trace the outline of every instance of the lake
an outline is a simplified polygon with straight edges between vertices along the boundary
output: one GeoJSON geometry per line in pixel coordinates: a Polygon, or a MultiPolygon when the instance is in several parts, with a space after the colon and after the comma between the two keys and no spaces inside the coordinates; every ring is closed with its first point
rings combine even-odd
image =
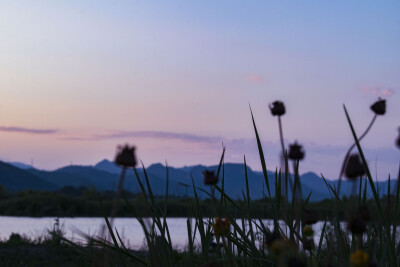
{"type": "MultiPolygon", "coordinates": [[[[47,235],[47,230],[52,228],[55,222],[55,217],[34,218],[28,217],[22,217],[0,216],[0,238],[6,241],[13,232],[33,239],[47,235]]],[[[99,234],[104,224],[104,218],[58,218],[65,232],[67,238],[79,241],[85,240],[79,233],[79,231],[91,236],[99,234]]],[[[146,248],[145,244],[143,230],[138,221],[134,218],[115,218],[114,224],[126,246],[135,249],[146,248]]],[[[168,218],[167,221],[172,241],[173,247],[180,250],[184,249],[187,245],[188,236],[187,231],[187,218],[168,218]]],[[[314,237],[317,245],[319,241],[319,233],[324,223],[320,222],[313,226],[316,233],[314,237]]],[[[273,224],[273,220],[263,220],[264,224],[272,228],[273,224]]]]}

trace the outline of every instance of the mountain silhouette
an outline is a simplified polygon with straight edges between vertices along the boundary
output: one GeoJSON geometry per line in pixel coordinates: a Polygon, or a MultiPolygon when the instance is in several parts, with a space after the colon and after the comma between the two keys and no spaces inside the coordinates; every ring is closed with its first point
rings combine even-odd
{"type": "MultiPolygon", "coordinates": [[[[0,184],[6,189],[13,192],[29,189],[40,190],[56,190],[66,186],[83,187],[94,187],[99,191],[116,190],[122,169],[114,163],[105,159],[92,166],[71,166],[63,167],[53,171],[45,171],[32,168],[27,169],[22,165],[23,170],[7,163],[0,162],[0,184]]],[[[208,170],[217,171],[218,165],[210,166],[196,165],[177,168],[168,166],[167,170],[164,164],[157,163],[145,168],[152,191],[156,195],[164,195],[166,191],[166,178],[168,170],[169,184],[168,192],[172,196],[194,196],[193,183],[196,187],[199,198],[205,198],[209,196],[202,191],[211,192],[210,187],[203,184],[203,171],[208,170]]],[[[231,198],[240,199],[246,191],[246,172],[247,172],[249,191],[252,199],[258,199],[268,195],[263,172],[253,171],[248,165],[245,171],[244,164],[232,163],[224,163],[220,177],[224,176],[224,190],[231,198]]],[[[311,171],[300,175],[303,199],[311,193],[310,201],[319,201],[327,198],[331,198],[331,194],[323,179],[311,171]]],[[[135,173],[132,169],[128,169],[125,176],[124,189],[136,193],[142,192],[135,173]]],[[[350,195],[355,189],[359,190],[359,182],[354,183],[343,179],[340,196],[350,195]]],[[[275,172],[267,171],[271,196],[275,196],[275,172]]],[[[147,188],[144,170],[140,166],[136,170],[142,184],[147,188]]],[[[387,181],[374,183],[380,190],[381,195],[387,193],[387,181]]],[[[337,188],[338,181],[325,180],[333,188],[337,188]]],[[[366,196],[371,197],[372,193],[368,183],[366,196]]],[[[396,184],[391,182],[391,193],[396,184]]],[[[221,178],[217,185],[221,187],[222,183],[221,178]]],[[[364,178],[362,188],[366,182],[364,178]]],[[[292,196],[289,191],[289,198],[292,196]]]]}
{"type": "Polygon", "coordinates": [[[6,189],[11,192],[17,192],[17,191],[30,189],[35,190],[54,190],[58,188],[57,185],[54,184],[26,171],[9,164],[0,161],[0,184],[6,189]]]}

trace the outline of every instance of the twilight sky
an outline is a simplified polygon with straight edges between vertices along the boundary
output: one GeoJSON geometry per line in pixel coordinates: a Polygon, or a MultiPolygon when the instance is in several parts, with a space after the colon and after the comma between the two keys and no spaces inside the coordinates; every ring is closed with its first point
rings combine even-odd
{"type": "Polygon", "coordinates": [[[104,158],[113,159],[117,144],[136,144],[139,158],[147,165],[167,160],[170,166],[198,164],[217,164],[224,143],[227,147],[226,162],[243,162],[244,153],[252,169],[261,170],[249,109],[251,104],[263,143],[269,169],[276,169],[279,157],[278,129],[276,118],[270,115],[268,104],[278,99],[286,102],[287,114],[282,118],[286,143],[297,140],[305,146],[306,158],[300,167],[301,172],[314,171],[332,179],[337,177],[342,159],[353,139],[341,105],[346,104],[359,134],[365,129],[374,114],[368,107],[379,97],[387,99],[387,114],[377,120],[374,127],[362,143],[373,172],[382,180],[389,174],[396,176],[400,160],[400,151],[393,146],[400,120],[400,1],[165,1],[156,3],[147,1],[4,1],[0,2],[0,160],[33,163],[36,168],[51,169],[70,164],[93,164],[104,158]]]}

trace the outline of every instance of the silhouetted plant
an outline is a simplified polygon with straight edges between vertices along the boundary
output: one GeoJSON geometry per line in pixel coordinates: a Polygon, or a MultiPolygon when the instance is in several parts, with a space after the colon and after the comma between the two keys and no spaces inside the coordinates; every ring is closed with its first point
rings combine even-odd
{"type": "Polygon", "coordinates": [[[360,160],[360,158],[358,154],[354,154],[348,157],[347,164],[345,171],[346,178],[353,179],[360,177],[365,174],[365,170],[363,165],[360,160]]]}
{"type": "Polygon", "coordinates": [[[297,141],[294,141],[296,142],[290,145],[289,144],[289,149],[288,158],[295,161],[304,159],[305,153],[302,146],[297,143],[297,141]]]}
{"type": "Polygon", "coordinates": [[[204,184],[207,185],[215,185],[218,181],[218,177],[216,176],[214,171],[205,170],[203,173],[204,179],[204,184]]]}
{"type": "Polygon", "coordinates": [[[117,149],[117,153],[115,158],[115,162],[116,164],[127,168],[132,167],[132,168],[136,167],[137,163],[135,153],[135,149],[137,149],[133,146],[126,145],[124,146],[118,146],[117,149]]]}
{"type": "Polygon", "coordinates": [[[331,217],[322,218],[322,229],[313,229],[319,218],[315,212],[308,208],[311,194],[305,197],[301,193],[301,184],[299,180],[299,163],[306,156],[303,147],[296,142],[290,145],[288,154],[284,145],[281,120],[286,111],[283,101],[275,101],[269,107],[273,116],[277,116],[283,156],[285,160],[285,179],[290,178],[287,163],[288,159],[292,160],[295,181],[292,185],[292,198],[290,203],[288,194],[282,196],[282,172],[277,170],[275,174],[275,196],[271,195],[262,145],[252,111],[251,114],[263,172],[268,191],[268,197],[256,201],[272,205],[270,209],[274,222],[273,227],[268,226],[254,210],[255,201],[251,199],[246,161],[244,156],[244,174],[246,189],[241,200],[233,201],[224,190],[224,148],[216,175],[214,171],[207,170],[203,173],[204,185],[211,185],[211,192],[197,187],[192,179],[193,196],[191,212],[187,220],[188,248],[178,257],[173,249],[166,218],[168,203],[168,193],[169,173],[166,167],[166,189],[164,207],[155,201],[145,167],[142,180],[135,167],[136,161],[133,148],[128,146],[118,152],[116,162],[123,167],[120,182],[123,181],[125,170],[132,167],[142,194],[140,205],[124,198],[144,231],[148,250],[144,256],[137,255],[126,247],[106,215],[105,221],[112,240],[109,242],[101,237],[93,243],[117,252],[138,265],[163,266],[205,266],[219,264],[227,266],[358,266],[372,266],[377,258],[381,266],[395,266],[400,260],[400,246],[397,241],[396,236],[400,208],[400,185],[398,184],[395,198],[388,192],[387,211],[383,212],[382,202],[378,194],[361,147],[360,142],[370,130],[377,117],[386,114],[386,101],[380,99],[371,106],[374,116],[364,133],[358,137],[345,107],[344,109],[354,140],[346,154],[340,171],[338,188],[332,186],[324,179],[328,189],[334,198],[332,208],[328,211],[331,217]],[[354,195],[344,198],[340,197],[340,182],[343,174],[354,182],[357,177],[365,176],[369,184],[368,188],[373,192],[373,199],[367,200],[367,186],[364,179],[360,179],[358,194],[353,190],[354,195]],[[200,191],[209,197],[210,208],[214,215],[205,217],[198,195],[200,191]],[[144,218],[138,210],[142,209],[149,213],[151,218],[144,218]],[[374,215],[378,220],[371,220],[370,207],[374,210],[374,215]],[[222,186],[218,186],[218,179],[221,173],[222,186]],[[353,147],[357,147],[358,153],[351,154],[353,147]],[[390,202],[392,198],[396,201],[393,207],[390,202]],[[342,225],[344,217],[348,227],[342,225]],[[315,239],[318,232],[319,240],[315,239]],[[388,210],[394,210],[392,215],[388,210]],[[297,189],[300,193],[296,196],[297,189]]]}
{"type": "Polygon", "coordinates": [[[386,112],[386,100],[379,99],[378,101],[374,103],[371,107],[371,110],[374,111],[375,114],[380,115],[384,115],[386,112]]]}
{"type": "Polygon", "coordinates": [[[275,116],[280,116],[284,115],[286,110],[285,111],[285,107],[283,103],[284,102],[278,101],[274,101],[269,107],[272,115],[275,116]]]}

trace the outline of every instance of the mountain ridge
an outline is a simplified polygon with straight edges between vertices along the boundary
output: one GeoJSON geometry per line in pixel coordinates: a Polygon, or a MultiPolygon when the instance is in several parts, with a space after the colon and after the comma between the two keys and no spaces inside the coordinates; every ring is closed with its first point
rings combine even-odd
{"type": "MultiPolygon", "coordinates": [[[[0,163],[0,184],[6,189],[14,192],[31,188],[35,190],[55,190],[67,186],[82,187],[93,187],[100,191],[116,190],[122,168],[107,159],[103,159],[93,166],[70,165],[59,168],[53,171],[45,171],[32,168],[19,168],[14,164],[0,163]],[[14,185],[11,181],[17,181],[14,185]]],[[[209,187],[203,184],[203,171],[208,170],[217,170],[217,165],[208,166],[198,165],[179,167],[168,166],[169,186],[168,190],[172,196],[193,196],[193,190],[186,189],[192,186],[192,181],[197,188],[209,191],[209,187]]],[[[244,164],[238,163],[225,163],[221,169],[221,175],[224,174],[224,185],[226,193],[233,198],[241,198],[246,190],[246,180],[244,164]]],[[[300,176],[303,197],[305,198],[311,193],[310,200],[315,201],[331,198],[331,194],[323,179],[313,172],[306,172],[300,176]]],[[[147,167],[146,171],[153,193],[157,195],[163,195],[166,190],[166,178],[167,171],[166,166],[161,163],[155,163],[147,167]]],[[[253,200],[267,196],[267,190],[263,172],[253,170],[247,165],[247,174],[250,194],[253,200]]],[[[140,192],[139,182],[134,172],[127,169],[124,185],[124,189],[136,193],[140,192]]],[[[351,181],[343,179],[340,196],[350,195],[354,187],[351,181]]],[[[271,191],[271,196],[275,196],[275,172],[267,171],[269,187],[271,191]]],[[[145,176],[142,167],[136,169],[141,182],[145,184],[145,176]]],[[[326,183],[333,187],[337,186],[338,181],[326,180],[326,183]]],[[[387,187],[387,181],[375,183],[382,189],[387,187]]],[[[198,194],[202,199],[208,196],[199,189],[198,194]]],[[[367,186],[367,195],[372,196],[371,189],[367,186]]],[[[383,193],[388,191],[387,190],[379,190],[383,193]]],[[[396,183],[391,183],[392,188],[396,183]]],[[[218,181],[220,186],[222,182],[218,181]]]]}

